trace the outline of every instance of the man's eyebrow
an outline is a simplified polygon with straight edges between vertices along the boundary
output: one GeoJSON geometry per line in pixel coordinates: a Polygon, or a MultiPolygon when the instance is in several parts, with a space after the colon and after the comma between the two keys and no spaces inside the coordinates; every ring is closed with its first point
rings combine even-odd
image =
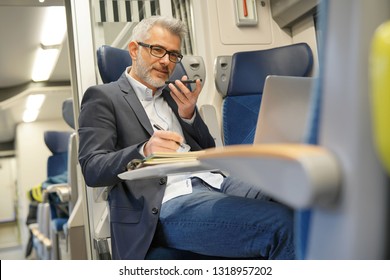
{"type": "Polygon", "coordinates": [[[153,46],[157,46],[163,48],[168,51],[173,52],[180,54],[181,53],[180,50],[174,49],[176,50],[170,50],[163,46],[159,44],[150,44],[153,46]]]}

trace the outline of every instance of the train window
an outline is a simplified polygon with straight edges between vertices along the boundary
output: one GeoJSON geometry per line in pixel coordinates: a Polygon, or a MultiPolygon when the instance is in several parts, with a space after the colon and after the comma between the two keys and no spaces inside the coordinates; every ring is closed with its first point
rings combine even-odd
{"type": "Polygon", "coordinates": [[[146,17],[153,15],[160,15],[160,4],[158,0],[143,1],[125,0],[121,1],[109,0],[92,0],[91,4],[94,9],[95,13],[95,17],[98,22],[137,22],[141,20],[146,17]]]}
{"type": "Polygon", "coordinates": [[[126,49],[130,35],[129,34],[136,23],[147,17],[155,15],[163,15],[172,16],[180,19],[185,22],[188,28],[188,35],[186,36],[182,45],[182,53],[188,55],[193,55],[193,30],[191,0],[171,0],[171,9],[167,9],[165,4],[164,9],[161,5],[160,0],[139,1],[131,0],[116,1],[110,0],[91,0],[90,4],[92,12],[93,28],[95,36],[96,48],[104,44],[126,49]]]}
{"type": "Polygon", "coordinates": [[[172,6],[172,16],[181,20],[186,23],[188,30],[188,34],[182,44],[182,52],[183,54],[192,55],[193,53],[193,35],[194,33],[192,27],[193,25],[191,12],[192,10],[190,6],[191,4],[189,0],[171,0],[172,6]]]}

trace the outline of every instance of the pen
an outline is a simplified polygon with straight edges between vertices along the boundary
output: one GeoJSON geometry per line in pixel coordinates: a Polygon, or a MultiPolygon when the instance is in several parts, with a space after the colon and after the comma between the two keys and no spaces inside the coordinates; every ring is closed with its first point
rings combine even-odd
{"type": "Polygon", "coordinates": [[[157,130],[161,130],[164,131],[164,129],[160,126],[157,124],[153,124],[153,125],[157,130]]]}
{"type": "MultiPolygon", "coordinates": [[[[197,78],[196,80],[186,80],[180,81],[184,84],[196,83],[197,78]]],[[[175,83],[175,80],[167,80],[169,81],[165,81],[165,84],[175,83]]],[[[201,81],[202,83],[202,79],[198,79],[201,81]]]]}
{"type": "MultiPolygon", "coordinates": [[[[189,148],[187,147],[186,146],[186,145],[182,143],[176,142],[180,147],[182,149],[186,150],[189,148]]],[[[154,127],[158,130],[165,131],[165,129],[163,129],[160,125],[156,124],[153,124],[154,127]]]]}

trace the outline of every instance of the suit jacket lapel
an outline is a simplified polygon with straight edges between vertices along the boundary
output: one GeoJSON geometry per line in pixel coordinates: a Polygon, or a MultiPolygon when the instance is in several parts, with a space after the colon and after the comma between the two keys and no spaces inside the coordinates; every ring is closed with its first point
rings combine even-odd
{"type": "Polygon", "coordinates": [[[121,90],[125,93],[124,98],[128,104],[132,109],[137,117],[141,125],[148,131],[150,135],[152,135],[154,130],[153,129],[150,123],[150,121],[143,107],[133,89],[128,81],[126,76],[123,73],[122,75],[118,80],[118,84],[121,90]]]}

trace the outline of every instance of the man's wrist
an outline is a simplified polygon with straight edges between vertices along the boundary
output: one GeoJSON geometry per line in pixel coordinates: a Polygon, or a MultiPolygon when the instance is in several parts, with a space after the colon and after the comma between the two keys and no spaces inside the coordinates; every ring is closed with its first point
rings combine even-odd
{"type": "Polygon", "coordinates": [[[182,116],[182,120],[187,123],[191,125],[193,124],[196,116],[196,111],[194,111],[194,113],[192,117],[188,119],[189,118],[183,118],[182,116]]]}

